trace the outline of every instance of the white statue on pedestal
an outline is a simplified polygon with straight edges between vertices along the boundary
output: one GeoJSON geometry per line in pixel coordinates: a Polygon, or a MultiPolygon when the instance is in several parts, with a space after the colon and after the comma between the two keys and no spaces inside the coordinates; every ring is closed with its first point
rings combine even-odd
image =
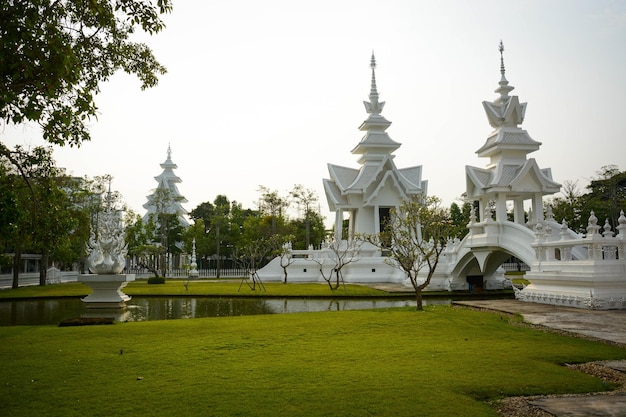
{"type": "Polygon", "coordinates": [[[127,252],[127,245],[125,242],[125,232],[119,215],[111,205],[109,201],[105,210],[100,214],[95,233],[92,229],[88,245],[91,252],[87,259],[89,271],[94,274],[118,274],[122,272],[125,266],[125,259],[127,252]]]}
{"type": "Polygon", "coordinates": [[[127,245],[125,241],[125,232],[119,212],[113,205],[109,182],[109,190],[106,197],[106,208],[99,215],[95,230],[92,230],[88,244],[90,252],[86,262],[91,274],[82,275],[79,280],[91,288],[93,292],[82,300],[91,308],[118,308],[123,306],[131,297],[125,294],[120,290],[130,281],[134,281],[134,274],[121,274],[126,264],[127,245]]]}

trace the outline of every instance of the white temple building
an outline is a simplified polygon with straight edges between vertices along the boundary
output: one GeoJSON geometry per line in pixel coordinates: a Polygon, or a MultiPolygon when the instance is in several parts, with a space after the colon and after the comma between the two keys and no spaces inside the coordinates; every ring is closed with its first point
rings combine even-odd
{"type": "Polygon", "coordinates": [[[352,151],[353,154],[360,155],[358,161],[360,168],[352,168],[328,164],[330,179],[324,179],[323,183],[330,211],[335,213],[335,240],[345,239],[360,234],[374,234],[382,231],[383,224],[390,214],[390,209],[399,206],[402,201],[412,196],[427,193],[427,181],[422,181],[422,166],[416,166],[400,169],[395,166],[393,153],[402,145],[392,140],[386,130],[392,124],[381,115],[385,102],[380,102],[376,82],[375,73],[376,63],[374,53],[370,59],[372,75],[369,101],[363,101],[369,117],[358,128],[366,134],[352,151]],[[345,212],[349,217],[348,236],[341,236],[342,226],[345,212]]]}
{"type": "Polygon", "coordinates": [[[508,96],[514,87],[510,86],[505,76],[505,70],[502,53],[504,50],[501,42],[500,46],[501,58],[501,77],[498,88],[494,91],[500,95],[492,102],[482,101],[489,123],[494,129],[481,148],[476,151],[479,157],[489,158],[489,164],[484,168],[466,166],[466,199],[470,201],[479,201],[481,221],[490,202],[495,202],[495,212],[496,220],[506,221],[507,217],[507,202],[513,202],[514,221],[519,224],[525,224],[524,213],[524,201],[531,200],[532,211],[536,216],[534,222],[543,221],[543,208],[542,197],[560,192],[560,184],[553,181],[550,168],[541,169],[533,158],[527,159],[528,154],[538,150],[542,144],[531,138],[527,131],[519,127],[524,119],[527,103],[520,103],[518,96],[508,96]]]}
{"type": "MultiPolygon", "coordinates": [[[[462,240],[454,239],[448,242],[427,290],[501,289],[512,284],[505,277],[501,264],[512,255],[531,267],[525,277],[531,284],[521,290],[515,287],[515,298],[524,301],[593,309],[626,309],[626,216],[622,212],[615,232],[608,221],[601,227],[593,212],[590,217],[586,235],[582,237],[570,229],[565,221],[557,224],[549,208],[544,214],[543,197],[559,192],[561,185],[554,181],[550,168],[542,168],[527,155],[540,149],[541,143],[536,141],[520,126],[524,119],[527,104],[508,94],[513,90],[506,78],[500,43],[500,80],[496,92],[499,96],[492,102],[482,102],[488,120],[493,130],[476,153],[489,160],[485,168],[466,166],[466,201],[479,204],[478,214],[472,207],[468,228],[469,232],[462,240]],[[525,204],[529,209],[529,222],[525,218],[525,204]],[[513,218],[509,219],[507,210],[513,208],[513,218]]],[[[335,240],[321,250],[286,251],[259,271],[260,279],[279,280],[284,276],[281,264],[287,266],[289,282],[322,281],[334,271],[342,270],[343,282],[406,282],[405,273],[392,265],[382,252],[367,244],[350,246],[351,237],[379,232],[385,218],[403,199],[416,194],[426,193],[426,181],[421,181],[421,166],[397,170],[391,154],[401,146],[387,135],[386,130],[391,124],[380,114],[384,103],[379,102],[375,78],[375,61],[372,55],[372,78],[370,101],[365,103],[369,117],[360,127],[366,134],[352,152],[359,155],[359,170],[329,164],[330,179],[323,180],[330,210],[335,212],[335,240]],[[348,236],[341,236],[344,212],[350,216],[348,236]],[[341,263],[336,259],[345,255],[350,264],[341,263]]]]}
{"type": "Polygon", "coordinates": [[[176,164],[172,162],[171,155],[172,153],[171,148],[168,144],[167,155],[167,159],[159,165],[163,169],[162,173],[154,178],[158,184],[156,189],[147,197],[148,201],[143,206],[147,213],[143,216],[144,223],[149,219],[150,215],[156,215],[162,209],[164,213],[172,214],[176,214],[180,223],[183,227],[188,227],[189,223],[187,219],[188,211],[181,205],[188,200],[179,192],[177,185],[183,181],[174,173],[174,169],[178,168],[176,164]],[[163,207],[159,208],[160,204],[163,207]]]}
{"type": "MultiPolygon", "coordinates": [[[[375,74],[376,62],[373,53],[370,61],[371,81],[369,100],[364,102],[365,108],[369,115],[358,129],[366,133],[351,152],[358,155],[359,168],[352,168],[328,164],[330,178],[322,180],[330,210],[335,213],[335,240],[321,250],[292,250],[289,255],[288,278],[290,282],[307,281],[324,281],[323,273],[327,276],[334,272],[340,263],[350,259],[350,263],[341,269],[342,281],[347,282],[403,282],[406,277],[404,272],[390,265],[382,255],[380,249],[369,243],[357,242],[351,239],[360,234],[375,234],[381,231],[392,209],[399,207],[403,200],[415,195],[426,195],[428,182],[422,180],[422,166],[399,169],[395,166],[393,153],[402,145],[390,138],[386,130],[392,124],[380,114],[385,103],[379,101],[375,74]],[[349,216],[348,236],[342,236],[344,213],[349,216]]],[[[281,280],[284,274],[280,258],[276,258],[257,273],[262,280],[281,280]]]]}

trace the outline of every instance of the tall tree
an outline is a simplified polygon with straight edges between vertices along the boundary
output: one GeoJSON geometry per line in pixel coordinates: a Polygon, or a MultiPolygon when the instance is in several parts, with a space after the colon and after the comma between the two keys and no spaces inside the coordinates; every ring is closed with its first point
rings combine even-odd
{"type": "Polygon", "coordinates": [[[564,181],[561,192],[562,196],[556,197],[547,203],[551,208],[555,219],[559,222],[565,220],[572,229],[579,230],[583,230],[587,222],[582,220],[582,195],[578,188],[578,181],[564,181]]]}
{"type": "Polygon", "coordinates": [[[3,168],[2,186],[5,196],[5,208],[10,210],[2,215],[9,223],[3,227],[7,233],[5,238],[12,248],[14,255],[14,268],[13,287],[18,287],[18,283],[21,253],[26,249],[34,253],[40,253],[42,257],[40,265],[40,285],[46,285],[46,273],[49,263],[49,257],[71,246],[71,237],[76,234],[80,211],[69,196],[80,186],[80,183],[65,175],[64,170],[56,167],[50,148],[38,147],[31,150],[25,150],[18,146],[11,156],[20,162],[17,166],[4,157],[0,158],[3,168]]]}
{"type": "Polygon", "coordinates": [[[142,216],[136,214],[128,213],[125,221],[126,225],[126,233],[125,238],[128,249],[128,256],[132,258],[137,262],[137,266],[147,269],[157,277],[159,276],[158,263],[157,261],[162,251],[161,245],[155,245],[160,239],[156,223],[153,218],[148,218],[146,222],[143,221],[142,216]]]}
{"type": "Polygon", "coordinates": [[[260,185],[258,191],[261,192],[261,197],[258,204],[260,214],[270,216],[272,229],[271,234],[273,235],[278,233],[278,221],[284,221],[284,211],[289,206],[287,197],[280,196],[277,190],[271,190],[267,187],[260,185]]]}
{"type": "Polygon", "coordinates": [[[450,207],[450,216],[455,228],[454,235],[460,239],[462,239],[470,231],[466,228],[470,220],[470,213],[472,205],[468,202],[463,203],[462,207],[459,207],[457,203],[453,202],[450,207]]]}
{"type": "Polygon", "coordinates": [[[297,183],[289,194],[298,207],[299,211],[303,213],[302,217],[305,228],[305,248],[308,248],[311,243],[311,218],[314,211],[314,206],[318,201],[318,197],[314,190],[309,189],[305,189],[303,185],[297,183]]]}
{"type": "Polygon", "coordinates": [[[159,270],[164,278],[166,275],[167,266],[166,258],[168,254],[178,253],[179,249],[177,245],[182,239],[182,226],[178,218],[178,215],[175,210],[177,203],[181,201],[182,197],[175,195],[170,189],[164,188],[156,188],[151,195],[151,201],[156,211],[148,217],[153,217],[152,221],[156,224],[160,238],[159,270]]]}
{"type": "Polygon", "coordinates": [[[583,196],[584,208],[583,219],[587,220],[592,209],[602,225],[607,219],[613,229],[618,225],[618,220],[621,210],[626,209],[626,171],[620,172],[617,166],[613,165],[609,165],[601,168],[600,172],[598,172],[599,177],[591,181],[587,188],[591,191],[583,196]]]}
{"type": "Polygon", "coordinates": [[[440,206],[440,199],[432,195],[403,200],[398,209],[393,210],[385,229],[381,234],[380,240],[392,242],[389,251],[390,263],[406,273],[414,289],[417,303],[417,310],[423,310],[422,295],[422,290],[429,285],[447,241],[454,234],[455,226],[451,220],[449,211],[440,206]],[[428,270],[425,278],[422,282],[418,275],[426,266],[428,270]]]}

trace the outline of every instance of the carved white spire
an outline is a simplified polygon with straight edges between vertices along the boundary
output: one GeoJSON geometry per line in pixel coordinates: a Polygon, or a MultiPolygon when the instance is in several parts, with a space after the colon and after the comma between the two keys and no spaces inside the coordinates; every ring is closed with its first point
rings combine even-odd
{"type": "Polygon", "coordinates": [[[380,102],[375,77],[376,61],[373,51],[370,62],[370,66],[372,73],[369,100],[363,102],[369,117],[363,122],[359,128],[362,131],[367,132],[360,142],[352,151],[352,153],[362,155],[359,159],[359,163],[364,163],[367,161],[381,161],[400,147],[400,144],[392,140],[385,130],[392,124],[381,115],[385,102],[380,102]]]}
{"type": "Polygon", "coordinates": [[[523,123],[526,107],[526,103],[520,103],[517,96],[508,96],[515,87],[509,85],[509,83],[505,76],[505,69],[503,56],[504,46],[501,40],[499,45],[500,59],[500,67],[501,77],[498,88],[494,91],[500,95],[492,102],[485,101],[483,103],[490,125],[495,128],[506,127],[516,127],[523,123]]]}
{"type": "Polygon", "coordinates": [[[372,50],[370,65],[372,72],[371,81],[371,85],[369,97],[370,101],[369,102],[365,101],[363,102],[365,106],[367,113],[374,115],[380,115],[383,109],[385,102],[378,102],[379,96],[377,89],[375,74],[376,65],[376,61],[375,56],[372,50]]]}

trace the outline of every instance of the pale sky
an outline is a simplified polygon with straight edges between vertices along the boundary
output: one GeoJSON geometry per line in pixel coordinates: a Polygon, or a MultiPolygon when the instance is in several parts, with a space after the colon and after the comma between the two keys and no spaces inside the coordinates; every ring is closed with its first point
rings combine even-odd
{"type": "MultiPolygon", "coordinates": [[[[439,196],[447,207],[465,191],[465,165],[485,167],[489,160],[475,156],[491,131],[481,101],[493,101],[500,76],[499,41],[504,40],[506,76],[521,101],[529,103],[523,127],[543,146],[531,155],[542,168],[551,168],[556,182],[578,181],[581,192],[602,166],[612,164],[626,170],[624,143],[626,136],[626,1],[591,0],[469,1],[366,0],[300,1],[217,0],[197,2],[177,0],[172,14],[164,17],[167,27],[162,33],[145,39],[168,70],[156,87],[142,92],[136,79],[121,73],[105,84],[96,99],[100,116],[89,124],[93,139],[79,148],[54,148],[57,164],[77,176],[113,175],[113,185],[132,209],[142,215],[146,197],[155,188],[169,144],[182,181],[178,188],[189,201],[185,206],[189,211],[220,194],[255,209],[260,184],[285,195],[296,183],[316,191],[328,226],[333,222],[322,187],[322,178],[328,178],[327,162],[358,169],[357,156],[350,153],[363,136],[358,127],[367,116],[362,101],[368,99],[371,73],[369,66],[372,50],[377,60],[376,78],[381,101],[387,102],[382,114],[392,123],[387,133],[402,145],[395,153],[398,168],[423,165],[423,179],[429,180],[429,194],[439,196]]],[[[37,125],[3,129],[0,139],[7,144],[42,145],[37,125]]]]}

